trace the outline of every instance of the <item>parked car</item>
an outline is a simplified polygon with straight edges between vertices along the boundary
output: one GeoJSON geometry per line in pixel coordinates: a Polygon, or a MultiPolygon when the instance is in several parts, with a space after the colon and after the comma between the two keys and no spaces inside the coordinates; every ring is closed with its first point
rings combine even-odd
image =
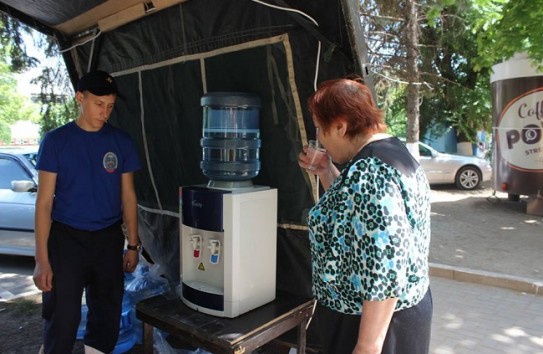
{"type": "Polygon", "coordinates": [[[37,148],[0,148],[0,254],[33,256],[35,249],[34,224],[34,215],[38,176],[35,166],[37,154],[37,148]]]}
{"type": "Polygon", "coordinates": [[[425,143],[419,142],[420,163],[427,175],[430,184],[455,184],[459,189],[466,190],[472,190],[478,188],[482,183],[490,180],[492,175],[492,167],[489,161],[483,158],[472,156],[459,155],[443,153],[439,152],[425,143]]]}

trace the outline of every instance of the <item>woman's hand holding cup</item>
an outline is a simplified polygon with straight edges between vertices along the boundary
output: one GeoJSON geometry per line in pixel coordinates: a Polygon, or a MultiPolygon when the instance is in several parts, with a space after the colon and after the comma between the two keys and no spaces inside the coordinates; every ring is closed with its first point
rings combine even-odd
{"type": "Polygon", "coordinates": [[[313,173],[314,174],[318,175],[328,170],[330,162],[327,154],[325,149],[315,140],[309,140],[308,145],[304,146],[303,150],[299,156],[299,166],[313,173]]]}

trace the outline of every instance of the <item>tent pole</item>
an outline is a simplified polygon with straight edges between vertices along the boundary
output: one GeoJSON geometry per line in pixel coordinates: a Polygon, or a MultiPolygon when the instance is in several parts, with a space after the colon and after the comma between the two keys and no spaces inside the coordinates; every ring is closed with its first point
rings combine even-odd
{"type": "Polygon", "coordinates": [[[370,88],[373,98],[377,103],[377,98],[372,77],[370,74],[370,64],[368,58],[368,52],[364,37],[364,29],[361,24],[359,5],[359,1],[345,0],[341,0],[341,3],[346,24],[348,35],[351,43],[353,59],[357,73],[361,74],[364,79],[365,84],[370,88]]]}

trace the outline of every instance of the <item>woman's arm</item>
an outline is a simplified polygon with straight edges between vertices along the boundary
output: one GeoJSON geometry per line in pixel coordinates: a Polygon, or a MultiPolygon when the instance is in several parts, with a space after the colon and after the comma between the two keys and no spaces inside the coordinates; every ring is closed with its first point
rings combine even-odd
{"type": "Polygon", "coordinates": [[[358,341],[352,354],[380,354],[397,301],[396,297],[382,301],[364,301],[358,337],[358,341]]]}

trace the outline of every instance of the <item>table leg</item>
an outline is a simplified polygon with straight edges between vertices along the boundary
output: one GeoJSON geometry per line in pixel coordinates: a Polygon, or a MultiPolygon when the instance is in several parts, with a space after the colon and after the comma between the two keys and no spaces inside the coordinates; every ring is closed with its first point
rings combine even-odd
{"type": "Polygon", "coordinates": [[[146,323],[142,323],[143,327],[143,353],[146,354],[153,354],[153,326],[150,325],[146,323]]]}
{"type": "Polygon", "coordinates": [[[308,318],[303,321],[302,321],[298,327],[298,343],[297,354],[305,354],[306,350],[306,329],[309,319],[310,318],[308,318]]]}

